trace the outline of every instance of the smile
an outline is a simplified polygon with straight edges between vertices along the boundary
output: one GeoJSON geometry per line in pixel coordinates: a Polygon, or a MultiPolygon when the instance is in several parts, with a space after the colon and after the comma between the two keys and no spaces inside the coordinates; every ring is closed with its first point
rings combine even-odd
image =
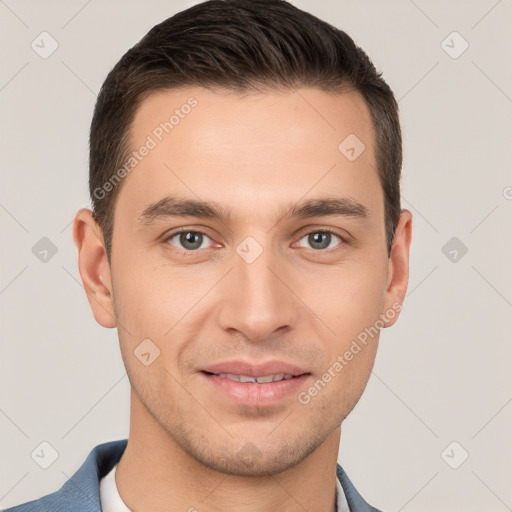
{"type": "Polygon", "coordinates": [[[291,374],[276,374],[257,376],[251,376],[239,374],[219,374],[203,371],[199,373],[208,385],[209,392],[213,391],[212,400],[221,400],[233,405],[258,408],[275,406],[297,394],[312,377],[309,373],[295,376],[291,374]]]}
{"type": "Polygon", "coordinates": [[[243,383],[266,383],[275,382],[283,380],[287,380],[293,378],[293,375],[289,374],[280,374],[264,376],[258,376],[256,377],[243,375],[229,374],[224,374],[213,374],[230,380],[231,380],[243,383]]]}

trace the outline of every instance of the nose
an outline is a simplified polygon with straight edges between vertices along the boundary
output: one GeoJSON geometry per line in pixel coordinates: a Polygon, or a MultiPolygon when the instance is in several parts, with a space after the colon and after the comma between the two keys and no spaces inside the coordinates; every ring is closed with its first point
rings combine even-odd
{"type": "Polygon", "coordinates": [[[281,334],[290,329],[296,322],[299,304],[292,291],[293,287],[290,276],[290,272],[286,270],[284,262],[276,257],[270,249],[264,249],[256,260],[250,262],[235,252],[233,259],[233,268],[224,280],[218,320],[220,327],[227,332],[241,334],[248,340],[254,342],[262,342],[269,339],[277,332],[281,334]]]}

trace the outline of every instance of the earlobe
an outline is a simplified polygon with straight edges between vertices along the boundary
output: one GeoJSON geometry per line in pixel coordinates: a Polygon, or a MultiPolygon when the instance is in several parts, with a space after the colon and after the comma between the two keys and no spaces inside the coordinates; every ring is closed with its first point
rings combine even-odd
{"type": "Polygon", "coordinates": [[[83,285],[94,316],[97,322],[104,327],[111,328],[117,326],[114,312],[110,268],[108,264],[103,235],[99,226],[92,216],[92,211],[88,209],[80,209],[75,216],[73,228],[73,239],[78,251],[78,266],[83,285]]]}
{"type": "Polygon", "coordinates": [[[409,277],[409,256],[412,237],[412,213],[404,208],[401,212],[398,224],[396,230],[388,265],[388,278],[385,302],[385,310],[383,314],[384,327],[391,327],[397,320],[406,294],[409,277]]]}

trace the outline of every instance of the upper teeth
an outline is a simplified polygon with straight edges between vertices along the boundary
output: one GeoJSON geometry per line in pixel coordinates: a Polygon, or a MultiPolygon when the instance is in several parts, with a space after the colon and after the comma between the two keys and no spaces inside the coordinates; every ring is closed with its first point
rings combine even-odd
{"type": "Polygon", "coordinates": [[[226,378],[232,380],[244,383],[250,382],[253,383],[268,383],[282,380],[286,379],[290,379],[294,376],[290,374],[280,374],[256,377],[242,375],[228,374],[218,374],[218,376],[226,378]]]}

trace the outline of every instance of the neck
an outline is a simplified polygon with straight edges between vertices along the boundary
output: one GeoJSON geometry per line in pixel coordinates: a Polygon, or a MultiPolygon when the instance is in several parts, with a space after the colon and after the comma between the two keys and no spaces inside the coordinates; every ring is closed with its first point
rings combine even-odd
{"type": "Polygon", "coordinates": [[[122,500],[134,512],[152,512],[157,510],[199,512],[247,512],[257,510],[263,512],[279,510],[285,512],[312,510],[323,512],[332,512],[335,508],[336,468],[340,437],[340,427],[334,430],[322,444],[299,463],[282,472],[268,476],[244,476],[222,473],[204,465],[182,449],[149,413],[132,390],[130,428],[128,443],[116,471],[116,484],[122,500]]]}

